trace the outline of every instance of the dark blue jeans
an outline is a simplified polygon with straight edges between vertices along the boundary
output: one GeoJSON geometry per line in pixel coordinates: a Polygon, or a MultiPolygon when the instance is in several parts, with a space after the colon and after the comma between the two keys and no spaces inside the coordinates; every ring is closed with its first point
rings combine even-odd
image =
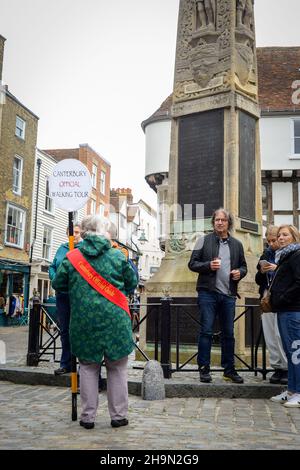
{"type": "Polygon", "coordinates": [[[212,292],[201,290],[198,294],[198,303],[200,311],[200,329],[198,347],[198,363],[199,367],[210,365],[210,360],[213,332],[213,328],[216,316],[218,314],[221,330],[221,364],[226,374],[234,370],[234,347],[235,343],[234,336],[235,299],[235,298],[216,292],[212,292]]]}
{"type": "Polygon", "coordinates": [[[69,336],[70,313],[70,309],[69,294],[65,293],[56,292],[56,300],[57,312],[58,318],[61,335],[62,355],[61,353],[60,367],[63,367],[71,371],[71,350],[69,336]]]}
{"type": "Polygon", "coordinates": [[[288,362],[288,391],[296,393],[300,393],[300,312],[279,312],[277,315],[278,326],[283,346],[288,362]]]}

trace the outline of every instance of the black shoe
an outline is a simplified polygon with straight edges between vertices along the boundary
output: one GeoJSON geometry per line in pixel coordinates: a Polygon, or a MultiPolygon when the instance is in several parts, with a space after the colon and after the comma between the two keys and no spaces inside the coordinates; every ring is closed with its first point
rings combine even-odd
{"type": "Polygon", "coordinates": [[[223,378],[227,381],[231,381],[234,383],[241,384],[245,381],[244,380],[234,369],[234,371],[226,373],[224,373],[223,378]]]}
{"type": "Polygon", "coordinates": [[[272,384],[280,384],[280,380],[282,376],[282,372],[284,372],[280,369],[275,369],[275,371],[270,378],[269,381],[272,384]]]}
{"type": "Polygon", "coordinates": [[[79,424],[86,429],[93,429],[94,427],[94,422],[85,422],[81,420],[80,420],[79,424]]]}
{"type": "Polygon", "coordinates": [[[288,371],[286,370],[281,370],[281,373],[280,384],[285,385],[289,384],[288,383],[288,371]]]}
{"type": "Polygon", "coordinates": [[[64,367],[61,367],[57,369],[54,372],[55,375],[62,375],[68,373],[72,372],[71,371],[71,370],[64,367]]]}
{"type": "Polygon", "coordinates": [[[111,426],[114,427],[119,427],[128,425],[128,421],[125,417],[124,419],[116,420],[111,420],[111,426]]]}
{"type": "Polygon", "coordinates": [[[200,376],[200,382],[209,383],[212,381],[212,378],[210,374],[210,367],[208,366],[203,366],[199,368],[200,376]]]}

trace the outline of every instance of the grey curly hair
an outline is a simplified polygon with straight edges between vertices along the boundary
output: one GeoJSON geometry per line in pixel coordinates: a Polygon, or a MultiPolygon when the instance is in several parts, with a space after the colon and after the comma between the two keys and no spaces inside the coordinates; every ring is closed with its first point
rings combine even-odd
{"type": "Polygon", "coordinates": [[[212,215],[211,222],[212,226],[214,226],[216,215],[220,212],[222,212],[225,216],[228,222],[228,231],[229,231],[233,228],[234,222],[234,220],[232,214],[227,210],[221,207],[214,211],[212,215]]]}
{"type": "Polygon", "coordinates": [[[87,215],[82,219],[81,226],[81,236],[83,239],[89,234],[96,234],[104,237],[109,239],[112,238],[115,233],[114,226],[108,219],[99,215],[87,215]]]}

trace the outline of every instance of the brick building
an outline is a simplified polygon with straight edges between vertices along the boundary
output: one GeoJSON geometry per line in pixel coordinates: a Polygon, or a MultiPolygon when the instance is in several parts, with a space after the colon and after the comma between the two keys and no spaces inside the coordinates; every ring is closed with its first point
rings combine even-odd
{"type": "Polygon", "coordinates": [[[2,86],[2,75],[4,48],[5,39],[0,35],[0,94],[0,163],[1,167],[0,176],[0,292],[9,297],[14,294],[21,297],[21,304],[27,306],[30,268],[29,263],[31,215],[32,209],[33,180],[37,135],[38,117],[18,100],[9,90],[7,86],[2,86]]]}
{"type": "Polygon", "coordinates": [[[91,175],[92,181],[92,191],[90,199],[87,204],[86,209],[87,214],[98,214],[107,216],[109,213],[110,191],[110,176],[111,166],[109,162],[87,144],[80,144],[79,148],[71,149],[48,149],[44,151],[53,157],[58,161],[69,158],[77,159],[87,167],[91,175]]]}

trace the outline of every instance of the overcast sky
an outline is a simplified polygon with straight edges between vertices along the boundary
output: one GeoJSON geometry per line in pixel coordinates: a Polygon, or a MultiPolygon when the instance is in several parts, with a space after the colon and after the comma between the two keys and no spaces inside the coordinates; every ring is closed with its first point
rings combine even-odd
{"type": "MultiPolygon", "coordinates": [[[[172,91],[173,81],[179,0],[0,0],[0,34],[6,38],[3,79],[12,93],[16,96],[39,117],[38,147],[42,149],[49,148],[75,148],[81,143],[87,143],[112,164],[111,187],[132,187],[135,200],[142,198],[155,207],[157,197],[144,181],[145,138],[139,123],[152,114],[172,91]]],[[[288,45],[299,45],[300,0],[255,0],[257,46],[288,45]]]]}

